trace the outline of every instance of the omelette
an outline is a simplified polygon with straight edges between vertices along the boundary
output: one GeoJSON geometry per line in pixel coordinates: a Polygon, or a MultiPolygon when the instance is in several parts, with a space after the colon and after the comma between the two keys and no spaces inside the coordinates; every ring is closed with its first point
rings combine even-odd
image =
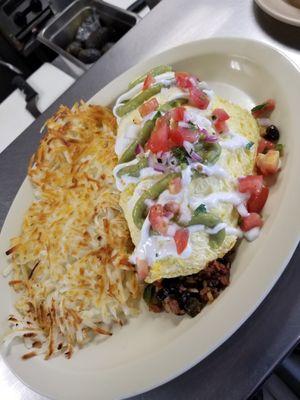
{"type": "MultiPolygon", "coordinates": [[[[243,179],[260,181],[262,177],[256,178],[255,166],[260,134],[258,122],[250,112],[216,95],[205,82],[186,72],[174,72],[170,66],[158,66],[129,84],[128,91],[118,98],[113,110],[118,122],[118,128],[115,150],[120,161],[113,171],[117,187],[120,191],[120,204],[124,212],[135,248],[130,260],[136,267],[140,279],[147,283],[144,296],[148,302],[153,293],[164,289],[164,281],[170,287],[174,283],[177,288],[188,279],[205,275],[215,276],[220,269],[225,277],[224,288],[229,282],[229,275],[227,257],[239,239],[244,236],[249,240],[254,240],[259,235],[260,223],[254,223],[245,229],[243,225],[243,218],[247,221],[249,214],[246,205],[250,195],[243,187],[243,179]]],[[[183,313],[172,299],[171,303],[164,304],[164,309],[178,314],[183,313]]],[[[162,293],[156,302],[152,302],[152,311],[161,311],[160,306],[167,295],[162,293]]],[[[205,282],[201,287],[204,291],[208,277],[205,282]]]]}

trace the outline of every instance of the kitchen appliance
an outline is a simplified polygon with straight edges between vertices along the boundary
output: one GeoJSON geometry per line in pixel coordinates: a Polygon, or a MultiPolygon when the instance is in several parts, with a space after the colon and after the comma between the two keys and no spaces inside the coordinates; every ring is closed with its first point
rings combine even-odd
{"type": "Polygon", "coordinates": [[[85,22],[87,18],[95,13],[99,15],[100,23],[110,30],[111,34],[109,41],[115,43],[133,27],[140,19],[138,15],[131,12],[109,4],[99,0],[76,0],[60,13],[57,14],[38,35],[38,40],[56,52],[72,62],[82,69],[87,70],[92,65],[83,62],[73,55],[66,51],[67,47],[73,42],[79,27],[85,22]]]}
{"type": "Polygon", "coordinates": [[[49,0],[0,0],[0,32],[22,55],[27,56],[32,53],[38,44],[36,37],[38,33],[46,23],[53,15],[53,13],[49,0]]]}

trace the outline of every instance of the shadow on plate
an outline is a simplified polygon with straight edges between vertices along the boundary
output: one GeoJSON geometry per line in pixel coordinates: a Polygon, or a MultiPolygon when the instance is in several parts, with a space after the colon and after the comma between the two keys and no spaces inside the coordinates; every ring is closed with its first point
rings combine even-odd
{"type": "Polygon", "coordinates": [[[275,19],[267,14],[262,10],[260,8],[254,1],[253,3],[253,11],[256,21],[263,30],[270,36],[278,41],[283,44],[291,47],[295,49],[300,50],[300,43],[299,39],[300,33],[300,27],[293,26],[275,19]]]}

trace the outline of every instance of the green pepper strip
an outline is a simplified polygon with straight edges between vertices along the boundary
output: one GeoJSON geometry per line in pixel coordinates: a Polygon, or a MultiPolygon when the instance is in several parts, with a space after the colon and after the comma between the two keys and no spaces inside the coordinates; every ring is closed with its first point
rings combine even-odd
{"type": "Polygon", "coordinates": [[[222,149],[219,143],[199,143],[199,145],[195,144],[195,149],[196,153],[200,155],[202,159],[204,164],[213,164],[217,161],[220,156],[222,149]]]}
{"type": "Polygon", "coordinates": [[[130,144],[122,155],[118,163],[119,164],[125,163],[130,161],[135,158],[135,151],[138,144],[144,145],[148,140],[154,128],[155,124],[155,119],[151,120],[146,121],[137,138],[130,144]]]}
{"type": "Polygon", "coordinates": [[[136,164],[128,166],[125,167],[120,170],[119,171],[117,175],[120,177],[121,176],[125,175],[129,175],[134,177],[138,177],[141,169],[146,168],[148,165],[148,160],[144,157],[143,156],[136,164]]]}
{"type": "Polygon", "coordinates": [[[179,225],[186,227],[193,225],[203,225],[209,228],[213,228],[214,227],[221,222],[219,218],[213,214],[205,212],[206,213],[202,212],[198,213],[194,213],[190,221],[184,224],[178,222],[179,225]]]}
{"type": "Polygon", "coordinates": [[[156,76],[164,73],[172,71],[172,67],[170,66],[165,65],[162,65],[155,67],[149,71],[145,74],[137,78],[131,82],[130,83],[128,87],[130,89],[137,85],[137,84],[141,83],[146,79],[147,75],[151,74],[152,76],[156,76]]]}
{"type": "Polygon", "coordinates": [[[187,99],[177,99],[172,101],[171,101],[160,106],[157,112],[151,120],[146,121],[137,139],[136,139],[130,144],[122,155],[118,163],[120,164],[131,161],[135,156],[135,151],[138,144],[144,145],[150,137],[155,125],[155,121],[161,116],[161,112],[166,112],[175,107],[177,107],[187,102],[187,99]]]}
{"type": "Polygon", "coordinates": [[[210,235],[209,240],[209,245],[214,249],[218,248],[223,242],[226,234],[225,229],[221,229],[218,233],[210,235]]]}
{"type": "Polygon", "coordinates": [[[119,117],[123,117],[123,116],[139,107],[142,104],[153,96],[159,93],[161,90],[163,86],[162,84],[157,84],[141,92],[136,96],[118,108],[116,112],[119,117]]]}
{"type": "Polygon", "coordinates": [[[143,224],[147,208],[145,201],[148,199],[154,200],[165,190],[168,188],[170,182],[175,178],[181,176],[181,173],[172,173],[167,175],[163,178],[157,182],[142,194],[135,204],[134,208],[132,213],[133,221],[138,228],[141,229],[143,224]]]}
{"type": "Polygon", "coordinates": [[[184,98],[181,98],[173,100],[161,105],[158,109],[158,111],[162,112],[166,112],[170,111],[173,108],[175,108],[187,103],[188,101],[188,99],[184,98]]]}
{"type": "MultiPolygon", "coordinates": [[[[188,223],[184,224],[178,224],[185,227],[187,227],[193,225],[199,225],[197,224],[203,225],[210,228],[213,228],[220,223],[221,223],[221,220],[216,216],[210,213],[205,212],[201,212],[195,213],[195,211],[191,219],[188,223]]],[[[224,240],[225,238],[225,229],[221,229],[218,233],[209,235],[209,243],[212,248],[216,248],[220,246],[224,240]]]]}

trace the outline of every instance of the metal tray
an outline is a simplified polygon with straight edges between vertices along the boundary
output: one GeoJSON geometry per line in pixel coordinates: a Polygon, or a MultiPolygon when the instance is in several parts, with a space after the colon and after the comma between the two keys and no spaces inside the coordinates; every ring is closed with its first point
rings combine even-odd
{"type": "Polygon", "coordinates": [[[56,52],[72,62],[84,70],[89,69],[92,64],[85,64],[65,50],[68,45],[73,41],[76,31],[80,25],[93,11],[95,9],[99,15],[101,20],[108,26],[113,27],[116,33],[115,43],[130,30],[140,19],[138,15],[128,11],[104,2],[100,0],[77,0],[72,3],[64,10],[51,19],[45,28],[38,34],[38,40],[56,52]]]}

